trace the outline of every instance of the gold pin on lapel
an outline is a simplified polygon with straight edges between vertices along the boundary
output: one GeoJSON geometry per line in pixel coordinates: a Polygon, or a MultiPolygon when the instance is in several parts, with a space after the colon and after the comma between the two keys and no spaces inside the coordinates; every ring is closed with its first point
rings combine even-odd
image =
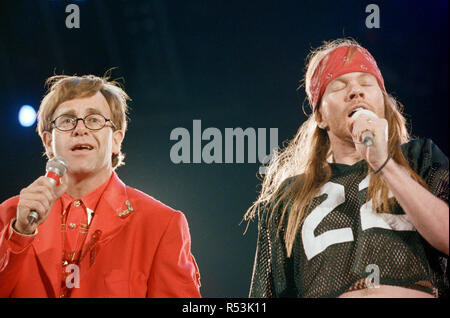
{"type": "Polygon", "coordinates": [[[120,218],[124,218],[128,216],[130,213],[134,211],[134,209],[128,199],[127,201],[126,199],[125,203],[127,207],[127,209],[119,213],[118,215],[120,218]]]}
{"type": "Polygon", "coordinates": [[[88,225],[90,225],[93,217],[94,215],[94,211],[88,208],[86,208],[87,215],[88,221],[88,225]]]}

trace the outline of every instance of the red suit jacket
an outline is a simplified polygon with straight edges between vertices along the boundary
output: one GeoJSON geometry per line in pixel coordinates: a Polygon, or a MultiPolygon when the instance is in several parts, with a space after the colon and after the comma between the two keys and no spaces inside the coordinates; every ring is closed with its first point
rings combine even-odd
{"type": "MultiPolygon", "coordinates": [[[[190,236],[187,221],[182,213],[174,210],[142,192],[127,186],[114,174],[100,201],[82,251],[82,258],[78,264],[79,286],[72,287],[70,297],[200,297],[199,289],[200,285],[198,268],[190,251],[190,236]]],[[[11,230],[10,223],[15,218],[19,196],[4,201],[0,206],[0,297],[60,297],[63,271],[62,257],[61,215],[58,209],[59,204],[55,203],[48,218],[38,229],[38,233],[33,237],[22,236],[11,230]]],[[[70,270],[74,275],[76,270],[70,270]]]]}

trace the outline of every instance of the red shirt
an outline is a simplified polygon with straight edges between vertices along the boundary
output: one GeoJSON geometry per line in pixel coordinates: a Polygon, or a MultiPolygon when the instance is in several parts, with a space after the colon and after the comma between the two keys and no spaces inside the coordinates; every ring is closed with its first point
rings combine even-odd
{"type": "Polygon", "coordinates": [[[58,211],[61,215],[62,225],[61,223],[63,253],[62,254],[62,267],[61,298],[69,296],[73,288],[67,288],[67,280],[72,281],[69,276],[72,272],[69,267],[67,271],[67,266],[75,264],[78,265],[81,257],[81,253],[89,230],[90,225],[97,209],[97,205],[103,193],[111,179],[110,177],[105,183],[96,189],[79,199],[74,199],[65,193],[59,201],[60,210],[58,211]]]}

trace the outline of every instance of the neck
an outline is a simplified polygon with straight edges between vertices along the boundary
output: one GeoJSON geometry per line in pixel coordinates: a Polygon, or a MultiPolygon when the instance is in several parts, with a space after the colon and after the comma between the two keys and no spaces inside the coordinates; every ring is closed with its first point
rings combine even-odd
{"type": "Polygon", "coordinates": [[[110,178],[113,171],[112,169],[107,169],[94,173],[68,173],[68,188],[66,192],[69,195],[73,198],[77,198],[78,199],[93,191],[99,187],[103,184],[110,178]]]}
{"type": "Polygon", "coordinates": [[[333,154],[334,162],[337,163],[349,165],[352,165],[359,161],[363,159],[360,154],[357,150],[353,142],[349,140],[349,141],[339,138],[329,132],[330,143],[331,149],[333,154]]]}

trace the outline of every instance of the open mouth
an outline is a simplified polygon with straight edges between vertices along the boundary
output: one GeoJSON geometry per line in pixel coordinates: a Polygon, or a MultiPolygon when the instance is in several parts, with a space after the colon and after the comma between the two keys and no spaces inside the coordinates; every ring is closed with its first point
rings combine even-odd
{"type": "Polygon", "coordinates": [[[358,105],[353,108],[352,109],[349,113],[348,116],[349,117],[351,118],[358,110],[367,109],[366,107],[361,105],[358,105]]]}
{"type": "Polygon", "coordinates": [[[74,145],[71,149],[71,151],[89,151],[93,149],[94,147],[88,144],[78,144],[74,145]]]}
{"type": "Polygon", "coordinates": [[[356,112],[358,110],[356,109],[352,111],[351,111],[348,116],[349,117],[351,118],[356,112]]]}

